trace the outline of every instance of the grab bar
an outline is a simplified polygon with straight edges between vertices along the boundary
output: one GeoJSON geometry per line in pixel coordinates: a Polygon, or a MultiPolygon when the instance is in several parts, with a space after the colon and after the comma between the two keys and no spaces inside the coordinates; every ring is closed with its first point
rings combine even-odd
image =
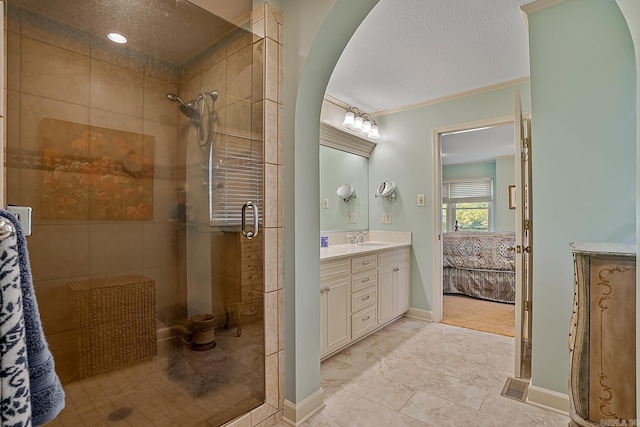
{"type": "Polygon", "coordinates": [[[245,237],[250,240],[257,236],[258,232],[259,217],[257,205],[250,201],[248,201],[243,205],[242,210],[241,220],[242,228],[242,232],[245,237]],[[252,231],[246,231],[246,208],[252,208],[254,217],[254,223],[252,231]]]}
{"type": "Polygon", "coordinates": [[[3,219],[0,219],[0,240],[2,240],[10,236],[14,231],[13,225],[9,222],[3,219]]]}

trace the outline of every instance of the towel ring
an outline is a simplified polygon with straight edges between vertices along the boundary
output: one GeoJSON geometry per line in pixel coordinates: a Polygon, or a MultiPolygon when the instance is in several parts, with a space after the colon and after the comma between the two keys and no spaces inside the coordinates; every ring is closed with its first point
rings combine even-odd
{"type": "Polygon", "coordinates": [[[12,234],[14,230],[12,224],[4,220],[0,220],[0,240],[2,240],[8,237],[12,234]]]}

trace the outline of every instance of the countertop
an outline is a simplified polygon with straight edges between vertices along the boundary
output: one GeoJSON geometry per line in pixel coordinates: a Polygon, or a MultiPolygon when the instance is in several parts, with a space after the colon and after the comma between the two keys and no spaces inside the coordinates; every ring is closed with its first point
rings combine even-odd
{"type": "Polygon", "coordinates": [[[592,242],[572,242],[569,244],[573,253],[593,254],[627,256],[636,256],[636,244],[630,244],[608,243],[592,242]]]}
{"type": "Polygon", "coordinates": [[[330,259],[339,258],[339,257],[373,253],[384,250],[411,246],[411,243],[405,242],[383,242],[369,241],[362,244],[355,245],[345,244],[331,245],[328,247],[320,247],[320,261],[330,259]]]}

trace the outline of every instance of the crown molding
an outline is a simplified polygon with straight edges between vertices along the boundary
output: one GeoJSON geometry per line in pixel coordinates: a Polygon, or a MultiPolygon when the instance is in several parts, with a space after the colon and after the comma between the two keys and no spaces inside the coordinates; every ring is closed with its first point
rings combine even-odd
{"type": "Polygon", "coordinates": [[[330,95],[325,93],[324,100],[337,106],[346,110],[352,107],[348,104],[330,95]]]}
{"type": "Polygon", "coordinates": [[[530,3],[521,6],[521,10],[527,15],[547,8],[566,1],[567,0],[537,0],[530,3]]]}
{"type": "Polygon", "coordinates": [[[364,157],[368,159],[376,145],[376,143],[368,139],[363,138],[337,128],[327,123],[321,122],[320,125],[320,145],[322,145],[344,151],[364,157]]]}
{"type": "Polygon", "coordinates": [[[517,85],[524,83],[529,82],[529,76],[524,77],[487,86],[441,97],[430,100],[401,107],[380,111],[370,114],[374,118],[381,116],[433,105],[458,99],[482,93],[517,85]]]}
{"type": "MultiPolygon", "coordinates": [[[[378,111],[370,114],[372,118],[383,116],[389,114],[405,111],[450,101],[482,93],[509,87],[529,82],[530,78],[528,76],[511,80],[491,85],[474,89],[453,94],[417,103],[385,110],[378,111]]],[[[352,106],[330,95],[325,93],[324,100],[333,104],[346,110],[352,106]]],[[[566,0],[539,0],[537,1],[548,3],[559,3],[566,0]]],[[[526,17],[526,12],[523,11],[523,15],[526,17]]]]}

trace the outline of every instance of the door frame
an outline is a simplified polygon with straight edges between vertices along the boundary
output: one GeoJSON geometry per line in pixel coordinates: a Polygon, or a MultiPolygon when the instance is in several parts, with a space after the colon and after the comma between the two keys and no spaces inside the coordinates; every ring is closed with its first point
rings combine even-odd
{"type": "Polygon", "coordinates": [[[442,196],[442,135],[447,133],[472,130],[487,127],[492,127],[508,125],[514,125],[514,114],[468,122],[449,125],[432,129],[432,216],[433,220],[432,227],[433,273],[432,284],[432,307],[431,320],[437,322],[442,322],[443,286],[442,245],[441,227],[442,219],[442,208],[441,204],[442,196]]]}

